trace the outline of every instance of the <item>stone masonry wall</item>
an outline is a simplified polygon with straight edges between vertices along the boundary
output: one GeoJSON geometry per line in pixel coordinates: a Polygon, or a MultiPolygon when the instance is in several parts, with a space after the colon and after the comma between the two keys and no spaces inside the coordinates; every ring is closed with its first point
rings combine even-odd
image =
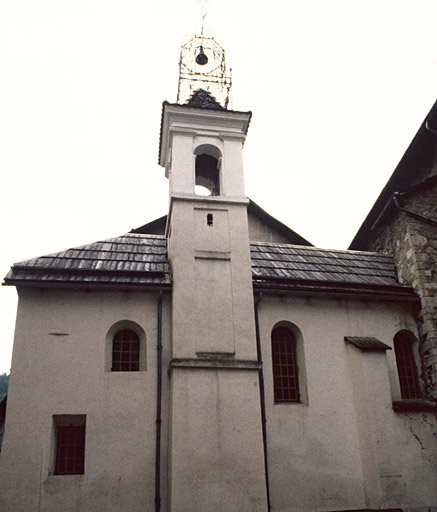
{"type": "MultiPolygon", "coordinates": [[[[418,326],[420,335],[419,346],[422,365],[421,372],[428,398],[437,399],[437,258],[437,225],[420,220],[409,214],[392,207],[392,211],[377,228],[368,249],[381,252],[394,254],[399,279],[401,283],[412,286],[420,298],[421,307],[417,317],[418,326]]],[[[432,187],[423,187],[412,192],[404,197],[401,201],[401,207],[430,218],[437,219],[437,184],[432,187]]]]}

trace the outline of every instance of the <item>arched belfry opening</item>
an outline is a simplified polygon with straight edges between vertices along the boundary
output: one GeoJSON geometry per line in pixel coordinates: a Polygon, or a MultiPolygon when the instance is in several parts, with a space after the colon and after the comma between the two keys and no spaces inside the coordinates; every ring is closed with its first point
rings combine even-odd
{"type": "Polygon", "coordinates": [[[195,191],[196,195],[213,196],[217,196],[222,193],[220,185],[220,174],[221,152],[216,146],[208,144],[202,144],[195,149],[195,191]]]}
{"type": "Polygon", "coordinates": [[[201,195],[208,195],[215,196],[220,195],[219,166],[219,160],[213,156],[204,153],[196,156],[195,169],[195,176],[196,194],[201,195]]]}

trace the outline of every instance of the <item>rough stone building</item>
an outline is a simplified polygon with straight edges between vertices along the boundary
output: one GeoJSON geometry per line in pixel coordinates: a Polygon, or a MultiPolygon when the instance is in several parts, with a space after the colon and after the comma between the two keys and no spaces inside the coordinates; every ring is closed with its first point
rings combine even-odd
{"type": "Polygon", "coordinates": [[[437,103],[426,118],[402,159],[352,242],[350,249],[376,251],[394,255],[399,281],[412,287],[420,298],[420,309],[417,319],[420,336],[419,341],[419,348],[421,359],[421,375],[428,395],[437,400],[437,217],[437,103]]]}
{"type": "Polygon", "coordinates": [[[0,461],[0,510],[7,512],[171,511],[176,512],[341,511],[376,510],[414,512],[437,511],[437,413],[435,379],[435,237],[434,170],[437,135],[424,124],[348,251],[318,249],[251,202],[245,195],[241,153],[252,113],[227,110],[208,93],[199,89],[185,104],[163,103],[159,158],[170,184],[169,215],[119,237],[14,264],[4,282],[17,287],[19,298],[4,440],[0,461]],[[210,196],[196,195],[196,184],[208,188],[210,196]]]}

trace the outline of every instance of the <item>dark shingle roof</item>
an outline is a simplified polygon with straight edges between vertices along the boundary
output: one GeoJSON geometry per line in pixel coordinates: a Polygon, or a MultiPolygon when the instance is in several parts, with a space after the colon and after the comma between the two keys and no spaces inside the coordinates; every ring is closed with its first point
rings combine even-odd
{"type": "MultiPolygon", "coordinates": [[[[416,298],[411,288],[398,285],[392,257],[376,253],[330,250],[294,245],[275,243],[250,242],[254,288],[262,290],[282,290],[293,293],[347,293],[371,295],[389,294],[396,298],[416,298]]],[[[171,272],[166,253],[166,240],[165,236],[129,233],[122,236],[94,243],[14,264],[5,279],[5,285],[66,285],[142,287],[163,287],[171,285],[171,272]]]]}
{"type": "Polygon", "coordinates": [[[394,295],[415,298],[410,287],[401,286],[397,281],[393,259],[391,256],[378,253],[320,249],[309,247],[275,243],[251,242],[252,273],[255,287],[269,289],[282,289],[292,291],[314,291],[362,293],[364,294],[389,293],[394,295]]]}
{"type": "Polygon", "coordinates": [[[42,284],[107,285],[130,286],[163,286],[171,284],[171,271],[166,255],[166,241],[164,237],[160,236],[132,234],[127,234],[122,236],[70,249],[57,253],[28,260],[14,264],[5,279],[5,283],[14,285],[38,283],[42,284]]]}
{"type": "Polygon", "coordinates": [[[193,107],[198,108],[203,108],[215,110],[226,110],[215,98],[211,93],[200,88],[193,93],[184,105],[193,107]]]}
{"type": "Polygon", "coordinates": [[[392,406],[394,411],[399,412],[432,412],[437,413],[437,403],[424,399],[420,398],[414,399],[402,399],[401,401],[397,401],[393,402],[392,406]]]}
{"type": "Polygon", "coordinates": [[[382,351],[391,350],[391,347],[374,337],[373,337],[344,336],[345,341],[364,351],[382,351]]]}

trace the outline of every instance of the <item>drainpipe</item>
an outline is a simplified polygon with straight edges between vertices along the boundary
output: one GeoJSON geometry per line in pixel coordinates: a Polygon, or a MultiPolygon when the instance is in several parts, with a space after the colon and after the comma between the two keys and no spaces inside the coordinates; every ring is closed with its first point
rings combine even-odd
{"type": "Polygon", "coordinates": [[[263,292],[260,292],[254,303],[256,335],[257,355],[257,362],[259,363],[260,367],[258,374],[259,379],[261,414],[262,427],[264,460],[265,474],[265,478],[268,512],[271,510],[269,486],[268,458],[267,449],[266,419],[265,404],[265,400],[264,381],[263,374],[262,357],[258,313],[258,306],[263,296],[263,292]]]}
{"type": "Polygon", "coordinates": [[[384,206],[382,210],[374,222],[370,229],[372,232],[391,205],[394,204],[395,208],[417,219],[434,225],[437,224],[437,220],[430,217],[424,216],[418,213],[402,207],[399,202],[399,198],[406,195],[409,191],[414,189],[416,187],[412,187],[403,192],[395,191],[384,206]]]}
{"type": "Polygon", "coordinates": [[[421,220],[427,222],[431,224],[437,224],[437,220],[429,217],[427,217],[402,207],[399,203],[399,202],[398,198],[405,194],[404,193],[396,192],[395,192],[392,197],[394,203],[396,208],[401,211],[406,213],[411,216],[419,220],[421,220]]]}
{"type": "Polygon", "coordinates": [[[161,412],[162,390],[162,305],[163,291],[159,290],[157,317],[158,322],[157,331],[157,398],[156,421],[156,438],[155,461],[155,512],[159,512],[161,507],[160,486],[160,473],[161,451],[161,412]]]}

